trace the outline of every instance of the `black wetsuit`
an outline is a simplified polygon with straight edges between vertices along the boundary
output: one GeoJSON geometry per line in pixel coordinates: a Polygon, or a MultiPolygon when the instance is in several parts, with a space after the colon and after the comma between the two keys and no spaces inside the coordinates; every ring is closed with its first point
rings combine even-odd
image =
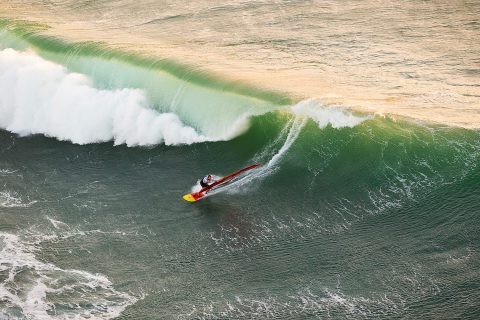
{"type": "Polygon", "coordinates": [[[208,176],[204,177],[204,178],[200,180],[200,185],[203,187],[201,188],[205,188],[207,187],[212,183],[214,182],[213,179],[208,180],[208,176]],[[207,182],[210,182],[210,184],[209,183],[207,182]]]}
{"type": "Polygon", "coordinates": [[[200,180],[200,185],[203,187],[201,188],[205,188],[209,186],[209,185],[204,182],[203,180],[204,179],[200,180]]]}

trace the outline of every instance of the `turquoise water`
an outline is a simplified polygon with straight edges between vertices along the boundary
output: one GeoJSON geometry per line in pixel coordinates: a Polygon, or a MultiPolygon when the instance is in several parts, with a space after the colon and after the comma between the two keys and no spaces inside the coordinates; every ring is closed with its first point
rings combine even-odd
{"type": "Polygon", "coordinates": [[[161,65],[148,66],[144,60],[93,46],[65,43],[39,35],[4,29],[1,36],[0,67],[0,250],[0,317],[9,319],[61,319],[70,318],[111,319],[374,319],[475,319],[479,318],[480,222],[480,133],[476,130],[352,112],[340,107],[325,107],[320,100],[293,101],[277,93],[229,84],[202,74],[186,77],[181,65],[173,71],[161,65]],[[192,205],[181,199],[205,173],[223,175],[255,162],[265,165],[226,190],[192,205]]]}

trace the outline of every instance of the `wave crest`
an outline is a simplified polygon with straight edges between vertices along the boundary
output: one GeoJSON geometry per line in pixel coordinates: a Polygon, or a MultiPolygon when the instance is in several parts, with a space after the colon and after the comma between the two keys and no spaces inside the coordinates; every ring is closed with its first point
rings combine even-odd
{"type": "Polygon", "coordinates": [[[175,113],[160,113],[148,108],[148,102],[143,90],[131,89],[102,90],[94,88],[86,76],[76,73],[69,73],[64,67],[45,60],[30,52],[19,52],[12,49],[5,49],[0,52],[0,127],[14,133],[22,135],[41,134],[79,144],[113,141],[116,145],[123,144],[130,146],[142,146],[163,143],[168,145],[189,144],[206,141],[211,139],[197,132],[191,127],[184,125],[175,113]]]}
{"type": "Polygon", "coordinates": [[[307,99],[291,107],[291,110],[297,115],[311,118],[313,120],[318,124],[320,128],[324,128],[329,125],[335,128],[353,127],[372,117],[366,116],[361,116],[355,115],[338,106],[326,107],[317,100],[315,99],[307,99]]]}

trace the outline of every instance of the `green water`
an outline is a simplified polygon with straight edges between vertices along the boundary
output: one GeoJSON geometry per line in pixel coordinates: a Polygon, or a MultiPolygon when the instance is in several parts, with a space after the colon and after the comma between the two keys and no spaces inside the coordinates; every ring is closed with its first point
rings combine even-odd
{"type": "MultiPolygon", "coordinates": [[[[2,32],[0,58],[0,177],[0,318],[13,319],[117,318],[126,319],[477,319],[480,315],[479,260],[480,240],[480,132],[470,130],[370,115],[356,115],[326,107],[317,101],[302,102],[290,109],[280,100],[228,87],[190,81],[169,70],[146,66],[120,57],[70,52],[74,45],[54,49],[44,40],[10,32],[2,32]],[[181,199],[205,173],[224,175],[257,161],[265,166],[229,189],[192,205],[181,199]],[[194,131],[195,139],[164,145],[161,139],[152,144],[140,131],[167,112],[194,131]],[[122,119],[114,107],[112,116],[104,114],[103,104],[121,105],[125,96],[134,100],[124,108],[143,111],[122,119]],[[219,139],[241,118],[248,124],[227,138],[219,139]],[[127,147],[118,135],[139,135],[135,147],[127,147]],[[178,104],[164,102],[177,97],[177,86],[185,87],[178,104]],[[120,126],[130,117],[139,120],[129,126],[120,126]],[[87,82],[73,71],[87,75],[91,81],[87,82]],[[95,130],[109,133],[97,136],[95,130]]],[[[165,136],[178,129],[168,121],[165,136]]]]}
{"type": "MultiPolygon", "coordinates": [[[[479,238],[480,172],[478,166],[480,137],[478,133],[461,129],[431,128],[377,119],[367,121],[353,128],[320,130],[312,121],[307,124],[274,173],[234,191],[218,194],[193,205],[182,201],[181,197],[204,172],[225,173],[246,164],[275,140],[283,124],[278,117],[269,115],[256,119],[250,132],[231,141],[187,146],[143,148],[112,147],[110,143],[80,146],[40,136],[21,138],[5,132],[1,136],[2,189],[29,206],[3,206],[1,210],[2,234],[18,234],[21,240],[36,247],[35,257],[65,270],[73,269],[106,275],[118,292],[126,292],[139,300],[125,309],[120,319],[218,319],[273,318],[290,319],[321,318],[452,318],[475,319],[478,315],[479,238]]],[[[46,299],[59,312],[82,314],[86,309],[100,318],[103,309],[97,306],[95,312],[88,304],[72,307],[76,300],[74,293],[67,290],[63,293],[47,292],[46,299]]],[[[28,291],[38,271],[30,270],[33,278],[15,280],[28,291]]],[[[104,294],[113,306],[122,299],[104,294]]],[[[4,302],[2,308],[6,314],[13,313],[4,302]]],[[[16,288],[19,298],[25,292],[16,288]]]]}

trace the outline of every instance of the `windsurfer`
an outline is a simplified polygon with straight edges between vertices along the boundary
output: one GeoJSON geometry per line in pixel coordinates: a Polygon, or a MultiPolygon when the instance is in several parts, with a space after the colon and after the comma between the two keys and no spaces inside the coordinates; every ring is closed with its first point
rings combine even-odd
{"type": "Polygon", "coordinates": [[[208,187],[215,182],[215,181],[212,175],[208,174],[210,175],[205,176],[204,178],[200,180],[200,185],[204,188],[208,187]]]}

